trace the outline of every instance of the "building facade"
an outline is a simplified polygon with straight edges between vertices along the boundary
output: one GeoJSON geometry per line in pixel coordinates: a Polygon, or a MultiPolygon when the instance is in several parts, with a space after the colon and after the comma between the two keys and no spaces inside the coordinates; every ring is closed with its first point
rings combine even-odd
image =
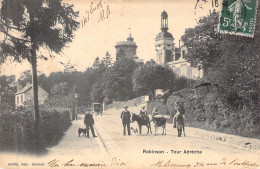
{"type": "MultiPolygon", "coordinates": [[[[32,84],[28,83],[27,83],[25,87],[21,89],[18,86],[18,90],[15,94],[15,106],[17,107],[24,106],[26,102],[34,100],[33,99],[33,93],[32,84]]],[[[49,95],[46,91],[39,86],[38,87],[38,94],[39,104],[43,104],[46,99],[47,101],[47,99],[49,95]]]]}
{"type": "Polygon", "coordinates": [[[201,63],[196,66],[197,67],[192,67],[190,63],[185,59],[185,55],[187,54],[188,50],[185,46],[180,44],[180,41],[178,49],[175,45],[173,35],[169,32],[168,31],[168,15],[166,11],[161,12],[161,32],[156,36],[155,41],[156,59],[156,63],[169,66],[176,74],[178,76],[180,76],[192,79],[202,78],[204,74],[203,73],[202,65],[201,63]]]}

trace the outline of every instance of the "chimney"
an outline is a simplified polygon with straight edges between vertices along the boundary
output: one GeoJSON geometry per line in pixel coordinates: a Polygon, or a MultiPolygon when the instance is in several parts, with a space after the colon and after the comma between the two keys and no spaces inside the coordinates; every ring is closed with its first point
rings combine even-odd
{"type": "Polygon", "coordinates": [[[30,84],[31,86],[30,82],[27,82],[26,84],[26,88],[29,88],[30,84]]]}
{"type": "Polygon", "coordinates": [[[17,87],[17,92],[21,90],[22,88],[22,86],[18,84],[17,87]]]}

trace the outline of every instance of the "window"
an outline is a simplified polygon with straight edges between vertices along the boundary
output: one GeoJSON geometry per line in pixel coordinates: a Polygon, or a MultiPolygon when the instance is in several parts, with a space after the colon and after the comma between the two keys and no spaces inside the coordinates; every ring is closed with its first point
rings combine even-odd
{"type": "Polygon", "coordinates": [[[23,95],[21,95],[21,103],[23,103],[23,95]]]}
{"type": "Polygon", "coordinates": [[[186,51],[182,50],[182,55],[183,59],[185,56],[185,52],[186,51]]]}
{"type": "Polygon", "coordinates": [[[166,50],[166,62],[170,62],[173,61],[172,51],[170,50],[166,50]]]}
{"type": "Polygon", "coordinates": [[[179,53],[175,53],[175,61],[176,61],[180,59],[180,55],[182,54],[179,53]]]}
{"type": "Polygon", "coordinates": [[[19,96],[17,96],[17,104],[19,104],[19,96]]]}

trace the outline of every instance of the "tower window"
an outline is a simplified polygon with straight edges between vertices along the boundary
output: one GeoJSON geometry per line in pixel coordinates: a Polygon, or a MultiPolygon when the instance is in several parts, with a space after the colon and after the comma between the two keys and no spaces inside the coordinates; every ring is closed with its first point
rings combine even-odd
{"type": "Polygon", "coordinates": [[[183,59],[185,56],[185,52],[186,51],[182,50],[182,55],[183,59]]]}
{"type": "Polygon", "coordinates": [[[170,62],[173,61],[172,51],[170,50],[166,50],[166,62],[170,62]]]}

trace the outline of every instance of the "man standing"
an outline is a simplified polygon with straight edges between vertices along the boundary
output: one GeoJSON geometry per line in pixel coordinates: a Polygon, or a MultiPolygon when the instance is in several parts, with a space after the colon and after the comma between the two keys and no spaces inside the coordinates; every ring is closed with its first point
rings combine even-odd
{"type": "Polygon", "coordinates": [[[93,126],[95,124],[94,121],[92,114],[90,114],[90,110],[87,110],[85,117],[84,122],[86,126],[87,134],[88,139],[89,137],[89,127],[91,129],[92,135],[93,137],[97,137],[95,134],[93,126]]]}
{"type": "Polygon", "coordinates": [[[127,127],[128,135],[131,135],[130,128],[130,119],[131,115],[129,111],[127,110],[128,108],[128,106],[124,106],[125,110],[121,113],[121,117],[123,125],[124,131],[124,135],[126,135],[126,125],[127,127]]]}

